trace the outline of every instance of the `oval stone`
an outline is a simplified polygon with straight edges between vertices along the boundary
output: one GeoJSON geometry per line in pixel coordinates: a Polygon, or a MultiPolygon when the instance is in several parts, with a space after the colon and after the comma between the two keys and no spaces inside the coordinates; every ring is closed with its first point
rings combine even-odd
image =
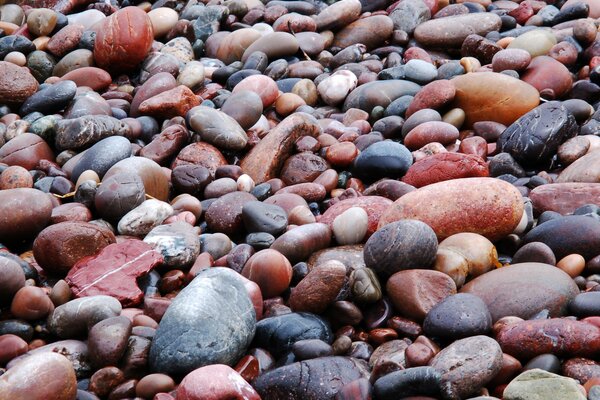
{"type": "Polygon", "coordinates": [[[372,49],[377,47],[387,40],[392,34],[394,28],[394,24],[391,18],[386,15],[376,15],[362,18],[348,25],[336,33],[332,46],[341,48],[345,48],[352,45],[360,43],[368,49],[372,49]]]}
{"type": "Polygon", "coordinates": [[[556,180],[557,183],[574,182],[579,182],[600,183],[600,151],[593,151],[578,159],[561,172],[556,180]]]}
{"type": "Polygon", "coordinates": [[[465,15],[458,15],[435,19],[430,20],[421,24],[415,29],[414,34],[415,39],[421,44],[430,48],[460,47],[468,35],[476,34],[483,36],[490,32],[499,30],[503,22],[498,15],[491,13],[470,13],[465,15]]]}
{"type": "Polygon", "coordinates": [[[101,179],[105,174],[113,165],[122,160],[131,156],[131,144],[127,138],[116,136],[114,137],[109,137],[98,142],[85,152],[73,169],[71,176],[72,180],[76,182],[84,171],[91,170],[97,173],[101,179]]]}
{"type": "Polygon", "coordinates": [[[549,310],[550,316],[561,316],[566,314],[568,304],[579,292],[577,286],[567,274],[558,268],[547,264],[529,262],[516,264],[491,271],[476,278],[462,287],[461,292],[473,294],[481,298],[486,304],[492,316],[494,322],[506,316],[515,316],[526,319],[545,309],[549,310]]]}
{"type": "Polygon", "coordinates": [[[331,239],[331,229],[326,225],[322,223],[309,223],[292,229],[288,231],[275,240],[275,242],[271,245],[271,249],[277,250],[285,256],[291,263],[295,263],[307,260],[310,255],[319,250],[328,247],[331,239]]]}
{"type": "Polygon", "coordinates": [[[439,239],[443,239],[456,233],[465,232],[472,232],[480,234],[493,241],[501,238],[512,232],[520,222],[524,208],[520,192],[512,185],[507,182],[493,178],[464,178],[432,184],[406,194],[395,201],[381,218],[379,224],[380,228],[392,222],[402,219],[416,219],[424,222],[432,227],[439,239]]]}
{"type": "Polygon", "coordinates": [[[187,114],[186,119],[189,125],[195,132],[199,133],[203,140],[223,149],[232,150],[242,150],[247,144],[248,138],[245,132],[235,119],[223,112],[206,106],[193,107],[187,114]]]}
{"type": "Polygon", "coordinates": [[[27,68],[20,67],[12,63],[4,61],[0,61],[0,70],[4,71],[0,75],[0,103],[21,103],[23,102],[37,91],[39,85],[37,81],[27,68]]]}
{"type": "Polygon", "coordinates": [[[256,400],[260,400],[260,397],[249,383],[245,381],[243,377],[230,367],[225,365],[217,364],[206,366],[196,369],[185,376],[181,382],[177,389],[177,399],[182,400],[218,400],[226,398],[233,399],[256,400]]]}
{"type": "Polygon", "coordinates": [[[184,374],[200,367],[212,364],[221,364],[234,365],[247,349],[255,333],[256,316],[253,305],[241,279],[237,273],[229,269],[217,267],[202,271],[174,299],[162,318],[153,340],[149,355],[149,363],[152,370],[172,374],[184,374]],[[195,332],[192,336],[190,332],[195,332]]]}
{"type": "Polygon", "coordinates": [[[0,147],[0,162],[10,165],[17,165],[29,170],[34,169],[40,160],[45,160],[54,161],[55,157],[53,152],[49,145],[40,137],[32,133],[25,132],[15,137],[0,147]]]}
{"type": "Polygon", "coordinates": [[[413,96],[418,93],[421,88],[419,85],[413,82],[401,80],[386,80],[384,81],[375,81],[366,83],[359,86],[347,96],[343,106],[343,111],[347,111],[351,108],[356,108],[370,113],[377,106],[386,107],[395,100],[403,96],[413,96]]]}
{"type": "Polygon", "coordinates": [[[0,191],[0,241],[6,243],[10,243],[32,238],[48,225],[50,221],[53,205],[48,195],[36,189],[24,188],[17,188],[0,191]]]}
{"type": "Polygon", "coordinates": [[[539,104],[539,93],[533,86],[507,75],[493,72],[477,72],[455,77],[451,80],[456,88],[456,94],[451,106],[463,109],[466,114],[465,127],[471,127],[476,121],[495,121],[509,126],[520,117],[534,108],[539,104]]]}
{"type": "Polygon", "coordinates": [[[144,185],[145,192],[151,196],[159,200],[167,200],[169,189],[169,182],[162,169],[157,163],[149,159],[142,157],[130,157],[122,160],[113,165],[104,176],[105,180],[116,174],[127,172],[137,174],[141,179],[144,185]]]}
{"type": "Polygon", "coordinates": [[[373,181],[378,179],[387,177],[392,178],[398,178],[404,175],[411,165],[413,160],[412,154],[405,146],[399,143],[390,141],[380,141],[369,146],[358,155],[355,159],[353,169],[356,175],[366,180],[373,181]]]}
{"type": "Polygon", "coordinates": [[[248,46],[241,57],[241,61],[244,63],[253,52],[258,51],[265,53],[270,60],[275,60],[275,59],[295,54],[299,48],[298,42],[294,36],[289,33],[283,32],[271,32],[273,33],[268,33],[254,41],[248,46]]]}
{"type": "Polygon", "coordinates": [[[449,152],[434,154],[418,161],[412,165],[402,179],[402,181],[418,188],[434,183],[456,179],[474,177],[487,177],[489,174],[487,163],[479,156],[470,154],[454,153],[449,152]]]}
{"type": "Polygon", "coordinates": [[[428,313],[423,323],[423,331],[429,336],[453,340],[476,335],[483,335],[489,332],[492,326],[492,319],[489,311],[485,303],[477,296],[467,293],[460,293],[446,298],[432,308],[428,313]]]}

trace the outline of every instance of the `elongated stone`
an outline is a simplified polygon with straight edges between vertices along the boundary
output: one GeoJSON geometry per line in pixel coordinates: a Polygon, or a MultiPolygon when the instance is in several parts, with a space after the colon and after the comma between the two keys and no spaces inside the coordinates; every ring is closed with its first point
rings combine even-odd
{"type": "Polygon", "coordinates": [[[203,140],[223,149],[234,150],[242,150],[247,144],[248,138],[245,132],[237,122],[237,121],[225,113],[206,106],[199,106],[191,109],[186,116],[188,123],[193,130],[200,134],[203,140]]]}
{"type": "Polygon", "coordinates": [[[588,204],[600,204],[600,183],[569,183],[556,183],[537,186],[530,192],[529,197],[531,200],[535,211],[539,214],[545,211],[554,211],[564,215],[571,213],[581,206],[588,204]]]}
{"type": "Polygon", "coordinates": [[[94,144],[105,138],[112,136],[127,136],[131,134],[131,128],[125,123],[111,116],[99,115],[92,115],[71,119],[59,120],[57,123],[55,144],[57,148],[61,150],[74,149],[82,149],[94,144]]]}

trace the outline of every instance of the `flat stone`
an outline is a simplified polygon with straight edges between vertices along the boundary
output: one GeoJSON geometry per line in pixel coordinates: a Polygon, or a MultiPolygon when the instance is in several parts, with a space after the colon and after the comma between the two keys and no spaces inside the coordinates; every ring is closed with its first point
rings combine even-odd
{"type": "Polygon", "coordinates": [[[289,300],[290,308],[294,311],[302,311],[316,313],[322,313],[330,304],[334,302],[345,282],[346,276],[346,266],[340,262],[335,261],[331,261],[315,267],[301,280],[291,292],[289,300]]]}
{"type": "Polygon", "coordinates": [[[577,182],[600,183],[600,171],[597,166],[600,166],[600,151],[593,151],[588,153],[575,161],[561,172],[556,180],[556,183],[577,182]]]}
{"type": "Polygon", "coordinates": [[[413,96],[422,89],[419,85],[413,82],[401,80],[386,80],[384,81],[376,81],[370,82],[360,85],[347,96],[343,106],[343,111],[347,111],[351,108],[355,108],[360,109],[369,113],[377,106],[386,107],[395,100],[403,96],[413,96]]]}
{"type": "Polygon", "coordinates": [[[107,179],[117,174],[124,173],[134,173],[142,180],[146,193],[156,199],[164,201],[168,200],[169,186],[169,182],[161,167],[155,162],[149,159],[142,157],[130,157],[122,160],[113,165],[105,174],[104,179],[107,179]]]}
{"type": "Polygon", "coordinates": [[[106,366],[117,365],[126,351],[128,339],[131,334],[132,324],[131,320],[123,315],[102,320],[93,326],[90,330],[88,336],[88,344],[91,364],[96,368],[101,368],[106,366]]]}
{"type": "Polygon", "coordinates": [[[15,137],[4,144],[0,149],[0,162],[4,163],[11,166],[17,165],[29,170],[34,169],[40,160],[46,160],[53,161],[55,157],[51,148],[41,137],[34,134],[25,132],[15,137]]]}
{"type": "Polygon", "coordinates": [[[394,24],[391,18],[385,15],[376,15],[357,20],[348,25],[336,33],[333,41],[332,46],[336,47],[345,48],[354,44],[363,44],[368,49],[372,49],[377,47],[387,40],[392,34],[394,28],[394,24]]]}
{"type": "Polygon", "coordinates": [[[508,400],[520,400],[526,398],[532,400],[540,400],[548,398],[552,398],[558,400],[585,400],[586,396],[581,392],[580,387],[575,380],[538,369],[533,369],[522,373],[512,380],[504,390],[503,395],[503,399],[508,400]]]}
{"type": "Polygon", "coordinates": [[[579,292],[578,288],[570,277],[561,270],[551,265],[530,262],[516,264],[491,271],[472,280],[461,289],[461,293],[471,293],[481,298],[487,305],[494,322],[506,316],[515,316],[526,319],[545,309],[549,310],[550,316],[561,316],[566,314],[568,304],[579,292]]]}
{"type": "Polygon", "coordinates": [[[98,295],[109,295],[119,300],[125,307],[138,304],[143,298],[143,292],[138,288],[136,279],[152,270],[156,265],[162,262],[162,256],[149,245],[141,241],[133,240],[125,240],[125,241],[107,246],[95,256],[80,260],[70,271],[65,279],[71,288],[75,297],[82,297],[98,295]]]}
{"type": "Polygon", "coordinates": [[[421,396],[425,395],[438,396],[440,392],[441,375],[438,371],[431,367],[424,366],[420,367],[408,368],[404,370],[395,371],[385,375],[376,381],[374,385],[374,392],[378,399],[389,400],[410,396],[421,396]]]}
{"type": "Polygon", "coordinates": [[[433,307],[428,313],[424,321],[423,326],[424,331],[428,336],[439,337],[452,340],[477,335],[484,335],[490,331],[492,327],[492,319],[485,303],[478,297],[474,295],[466,293],[461,293],[449,296],[433,307]]]}
{"type": "Polygon", "coordinates": [[[344,0],[333,3],[324,9],[314,18],[317,25],[317,29],[320,31],[327,30],[336,30],[345,26],[359,18],[361,11],[361,3],[357,0],[344,0]]]}
{"type": "Polygon", "coordinates": [[[33,112],[40,112],[43,114],[51,114],[59,111],[65,108],[74,97],[76,93],[77,86],[73,81],[63,80],[47,87],[37,92],[31,96],[24,102],[19,111],[22,116],[33,112]]]}
{"type": "Polygon", "coordinates": [[[193,281],[177,295],[165,313],[157,330],[150,349],[149,358],[150,367],[155,371],[180,375],[211,364],[223,364],[234,365],[247,349],[255,333],[256,318],[254,308],[242,281],[237,273],[229,269],[216,267],[200,272],[193,281]],[[188,334],[192,330],[193,335],[188,334]]]}
{"type": "Polygon", "coordinates": [[[140,113],[161,118],[172,118],[178,116],[183,116],[194,107],[198,106],[200,102],[195,94],[187,87],[182,84],[172,89],[160,93],[145,100],[140,104],[138,109],[140,113]]]}
{"type": "Polygon", "coordinates": [[[445,18],[433,19],[423,23],[416,27],[414,34],[416,40],[421,44],[429,48],[460,47],[467,36],[471,34],[476,34],[483,36],[490,32],[499,30],[501,26],[502,22],[498,15],[491,13],[469,13],[471,14],[451,16],[445,18]]]}

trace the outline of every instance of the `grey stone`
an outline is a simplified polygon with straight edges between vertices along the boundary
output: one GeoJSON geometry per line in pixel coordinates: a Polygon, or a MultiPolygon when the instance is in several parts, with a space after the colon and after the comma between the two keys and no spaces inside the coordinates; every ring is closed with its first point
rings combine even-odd
{"type": "Polygon", "coordinates": [[[63,81],[60,81],[41,90],[32,95],[24,102],[19,111],[20,115],[25,115],[34,112],[40,112],[44,114],[49,114],[57,112],[65,108],[74,97],[76,93],[77,87],[73,81],[67,80],[63,81]]]}
{"type": "Polygon", "coordinates": [[[248,138],[245,132],[237,122],[236,120],[223,112],[206,106],[198,106],[193,108],[187,113],[186,118],[189,125],[195,132],[199,133],[203,140],[220,148],[231,150],[241,150],[247,145],[248,138]]]}
{"type": "Polygon", "coordinates": [[[56,308],[49,316],[47,322],[48,328],[50,332],[62,338],[71,338],[83,335],[94,325],[102,320],[120,315],[122,307],[119,301],[113,297],[101,295],[80,298],[72,300],[56,308]]]}
{"type": "Polygon", "coordinates": [[[478,297],[474,295],[466,293],[460,293],[448,297],[437,304],[430,310],[425,319],[423,325],[424,332],[428,335],[448,339],[457,339],[475,335],[486,334],[491,330],[492,324],[492,318],[486,304],[478,297]]]}
{"type": "Polygon", "coordinates": [[[71,177],[74,183],[85,170],[92,170],[97,173],[100,178],[115,164],[125,158],[130,157],[132,153],[131,148],[131,144],[128,139],[120,136],[116,136],[106,138],[100,141],[87,150],[73,169],[71,177]]]}
{"type": "Polygon", "coordinates": [[[288,224],[287,215],[284,209],[278,205],[265,203],[257,201],[252,201],[245,204],[242,209],[242,216],[247,232],[265,232],[274,235],[281,234],[286,228],[288,224]]]}
{"type": "Polygon", "coordinates": [[[160,225],[151,230],[144,239],[144,242],[154,245],[156,250],[160,252],[163,256],[165,265],[169,267],[178,268],[190,267],[200,253],[200,242],[197,234],[193,226],[185,222],[179,221],[174,223],[164,225],[160,225]]]}
{"type": "Polygon", "coordinates": [[[254,336],[256,325],[256,316],[253,305],[239,275],[230,269],[217,267],[200,272],[193,281],[178,294],[166,311],[157,329],[149,354],[149,363],[152,370],[175,375],[183,375],[197,368],[212,364],[221,364],[234,365],[247,349],[254,336]]]}
{"type": "Polygon", "coordinates": [[[406,32],[412,34],[417,26],[431,18],[431,10],[420,0],[412,0],[410,1],[406,1],[400,2],[398,6],[393,11],[389,16],[393,20],[395,30],[401,30],[406,32]]]}
{"type": "Polygon", "coordinates": [[[545,400],[549,399],[558,400],[586,400],[586,396],[580,391],[578,383],[573,379],[554,374],[540,369],[534,369],[522,373],[510,382],[503,392],[503,400],[545,400]]]}
{"type": "Polygon", "coordinates": [[[61,120],[57,122],[56,138],[55,143],[57,148],[61,150],[70,149],[80,149],[88,147],[107,137],[114,136],[128,136],[131,132],[131,128],[125,123],[111,116],[99,115],[92,115],[71,119],[61,120]]]}

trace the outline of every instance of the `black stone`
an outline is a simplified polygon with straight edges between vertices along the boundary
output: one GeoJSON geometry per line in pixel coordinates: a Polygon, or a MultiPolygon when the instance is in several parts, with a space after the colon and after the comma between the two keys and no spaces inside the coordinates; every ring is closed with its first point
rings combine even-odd
{"type": "Polygon", "coordinates": [[[32,41],[24,36],[20,35],[9,35],[4,37],[0,38],[0,59],[4,59],[9,52],[20,52],[27,56],[30,53],[36,50],[36,48],[32,41]]]}
{"type": "Polygon", "coordinates": [[[557,356],[553,354],[542,354],[531,359],[528,363],[523,366],[523,372],[533,369],[541,369],[553,373],[560,374],[561,368],[561,363],[557,356]]]}
{"type": "Polygon", "coordinates": [[[441,380],[441,374],[432,367],[425,366],[423,367],[416,367],[392,372],[378,379],[374,385],[374,393],[376,398],[380,400],[397,400],[395,399],[411,396],[439,396],[441,380]]]}
{"type": "Polygon", "coordinates": [[[32,340],[34,331],[32,326],[28,323],[24,321],[18,320],[8,320],[0,321],[0,335],[11,334],[15,335],[28,342],[32,340]]]}
{"type": "Polygon", "coordinates": [[[583,318],[591,316],[600,316],[600,292],[595,292],[590,292],[582,293],[578,295],[571,301],[569,305],[569,309],[571,313],[579,318],[583,318]]]}
{"type": "Polygon", "coordinates": [[[131,156],[131,145],[128,139],[118,136],[109,137],[100,141],[87,150],[73,169],[72,175],[72,179],[75,183],[80,175],[87,170],[92,170],[97,173],[100,178],[115,164],[120,161],[131,156]]]}
{"type": "Polygon", "coordinates": [[[45,81],[49,77],[53,76],[53,70],[56,65],[56,61],[53,56],[43,51],[36,50],[30,53],[27,57],[27,63],[26,65],[29,69],[31,73],[36,79],[40,83],[45,81]]]}
{"type": "Polygon", "coordinates": [[[358,176],[367,181],[375,181],[381,178],[401,178],[412,164],[413,158],[411,153],[405,146],[395,142],[389,141],[382,141],[373,144],[368,147],[355,159],[353,171],[354,175],[358,176]]]}
{"type": "Polygon", "coordinates": [[[284,209],[279,206],[272,204],[268,204],[258,201],[254,201],[244,204],[242,210],[242,217],[246,230],[251,233],[254,232],[265,232],[275,236],[284,232],[288,224],[287,215],[284,209]]]}
{"type": "Polygon", "coordinates": [[[195,38],[204,41],[210,36],[218,31],[221,24],[227,17],[229,14],[229,9],[224,6],[211,5],[211,6],[196,9],[198,16],[192,25],[194,32],[195,38]]]}
{"type": "Polygon", "coordinates": [[[112,222],[117,222],[126,214],[142,203],[145,199],[145,192],[144,185],[140,177],[132,171],[132,173],[119,173],[107,178],[97,190],[94,199],[95,207],[102,218],[112,222]]]}
{"type": "Polygon", "coordinates": [[[182,375],[202,366],[213,364],[221,364],[234,365],[247,349],[254,335],[256,320],[254,308],[242,281],[238,274],[230,269],[217,267],[200,272],[189,285],[178,294],[166,311],[157,329],[149,354],[149,363],[152,370],[175,375],[182,375]]]}
{"type": "Polygon", "coordinates": [[[292,350],[293,344],[298,341],[308,339],[319,339],[329,344],[333,341],[333,335],[328,323],[320,317],[314,314],[308,313],[290,313],[273,317],[263,319],[256,324],[256,334],[254,340],[255,347],[261,347],[271,352],[274,356],[278,357],[292,350]]]}

